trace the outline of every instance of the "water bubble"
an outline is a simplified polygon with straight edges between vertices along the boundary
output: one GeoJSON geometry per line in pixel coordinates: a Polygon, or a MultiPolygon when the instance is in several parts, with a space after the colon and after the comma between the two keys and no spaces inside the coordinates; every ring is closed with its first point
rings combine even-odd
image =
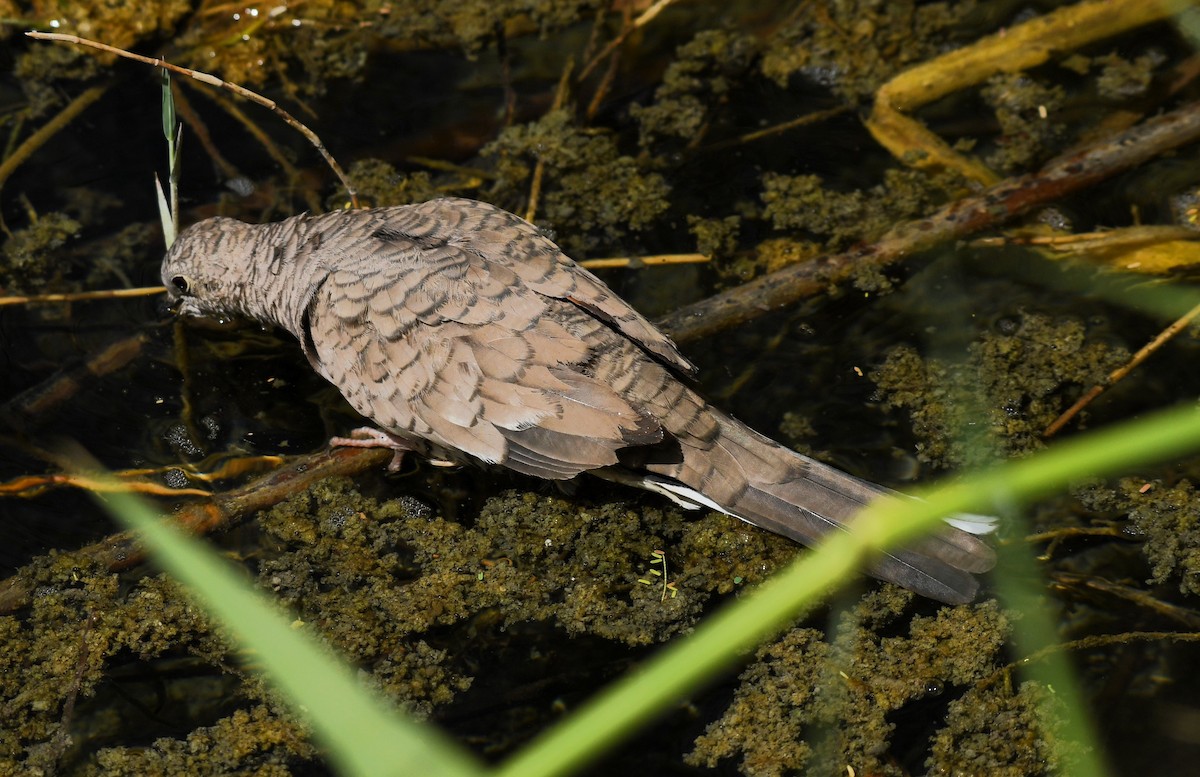
{"type": "Polygon", "coordinates": [[[170,468],[164,474],[164,481],[170,488],[179,489],[188,487],[189,483],[188,477],[182,469],[176,468],[170,468]]]}

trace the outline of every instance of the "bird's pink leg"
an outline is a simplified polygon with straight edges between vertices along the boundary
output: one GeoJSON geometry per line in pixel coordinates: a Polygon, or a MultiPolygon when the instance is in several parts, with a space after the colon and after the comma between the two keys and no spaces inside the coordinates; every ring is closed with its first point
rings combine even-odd
{"type": "Polygon", "coordinates": [[[336,437],[330,438],[330,447],[355,447],[366,448],[381,447],[393,450],[394,454],[387,468],[391,473],[400,470],[404,454],[414,449],[411,443],[400,437],[373,427],[360,427],[351,431],[350,437],[336,437]]]}

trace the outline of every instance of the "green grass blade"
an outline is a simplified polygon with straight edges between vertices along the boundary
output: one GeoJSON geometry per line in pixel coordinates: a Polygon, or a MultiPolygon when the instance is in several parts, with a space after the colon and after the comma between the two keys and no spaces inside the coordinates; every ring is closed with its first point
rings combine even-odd
{"type": "Polygon", "coordinates": [[[352,667],[337,660],[312,637],[291,627],[288,620],[266,597],[244,583],[213,550],[164,521],[139,500],[126,494],[110,493],[99,499],[116,518],[141,532],[151,556],[177,578],[208,613],[221,621],[243,646],[255,652],[272,687],[279,691],[297,716],[307,721],[327,750],[330,759],[341,774],[368,777],[412,775],[435,777],[473,777],[485,773],[472,757],[434,727],[408,718],[357,681],[352,667]]]}
{"type": "Polygon", "coordinates": [[[178,211],[178,195],[180,148],[183,126],[178,124],[176,110],[171,83],[170,71],[162,68],[162,105],[161,109],[162,127],[168,148],[168,179],[171,196],[169,202],[164,194],[161,182],[156,178],[159,211],[167,250],[171,247],[179,230],[178,211]]]}
{"type": "MultiPolygon", "coordinates": [[[[1038,455],[1005,464],[924,494],[925,501],[902,500],[866,509],[858,520],[859,532],[836,535],[761,586],[759,590],[711,616],[690,635],[673,643],[639,669],[610,685],[564,721],[546,732],[502,765],[499,774],[509,777],[542,777],[565,774],[590,762],[715,674],[730,666],[739,656],[793,620],[837,584],[850,578],[874,548],[896,544],[936,525],[946,515],[961,512],[992,513],[1048,493],[1076,478],[1106,475],[1128,467],[1200,448],[1200,409],[1190,406],[1155,414],[1061,443],[1038,455]]],[[[1098,767],[1081,773],[1102,774],[1098,767]]]]}
{"type": "Polygon", "coordinates": [[[1003,549],[1000,562],[1005,565],[1005,573],[997,579],[996,585],[998,596],[1009,610],[1022,614],[1012,622],[1014,654],[1026,657],[1040,653],[1039,659],[1023,661],[1019,671],[1021,675],[1052,691],[1063,704],[1066,714],[1060,717],[1064,729],[1054,736],[1063,742],[1084,745],[1075,749],[1071,774],[1098,777],[1111,774],[1090,712],[1092,705],[1088,704],[1076,678],[1075,670],[1066,651],[1045,649],[1061,643],[1060,615],[1052,600],[1047,601],[1042,586],[1038,584],[1039,574],[1033,550],[1023,546],[1003,549]]]}
{"type": "Polygon", "coordinates": [[[171,85],[171,79],[170,72],[165,68],[161,68],[162,97],[162,125],[164,136],[169,144],[173,143],[175,138],[175,130],[177,118],[171,85]]]}

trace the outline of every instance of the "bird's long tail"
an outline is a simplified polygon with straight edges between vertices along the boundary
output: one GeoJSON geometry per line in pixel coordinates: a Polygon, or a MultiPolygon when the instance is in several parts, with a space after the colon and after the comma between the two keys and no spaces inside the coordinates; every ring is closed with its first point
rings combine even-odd
{"type": "MultiPolygon", "coordinates": [[[[701,401],[692,413],[674,416],[687,422],[667,425],[681,449],[682,461],[639,462],[641,470],[652,474],[640,484],[686,504],[715,508],[811,547],[831,531],[849,531],[850,521],[869,501],[898,497],[887,490],[787,449],[701,401]]],[[[867,570],[870,574],[945,603],[967,603],[975,597],[979,585],[974,575],[991,569],[995,562],[995,552],[976,535],[949,524],[939,531],[877,558],[867,570]]]]}

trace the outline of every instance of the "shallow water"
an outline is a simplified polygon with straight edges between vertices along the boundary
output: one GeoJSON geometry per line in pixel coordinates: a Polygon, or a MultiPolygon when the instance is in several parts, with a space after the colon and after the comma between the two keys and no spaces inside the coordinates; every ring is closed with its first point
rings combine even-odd
{"type": "MultiPolygon", "coordinates": [[[[882,183],[893,162],[860,125],[873,89],[895,69],[1019,19],[975,13],[928,40],[888,28],[914,19],[868,4],[855,14],[810,3],[772,13],[750,5],[680,4],[637,34],[591,120],[585,115],[604,68],[570,90],[573,126],[556,136],[547,122],[484,153],[504,130],[504,87],[491,29],[450,46],[446,27],[409,39],[395,27],[403,9],[293,35],[282,22],[254,28],[245,44],[262,47],[264,91],[316,129],[343,165],[378,158],[397,172],[361,176],[362,196],[377,205],[433,192],[482,198],[521,213],[537,157],[548,159],[539,219],[576,258],[696,251],[688,216],[739,221],[709,266],[604,271],[605,281],[649,315],[661,315],[758,271],[772,239],[837,248],[879,236],[871,229],[931,211],[949,195],[913,174],[904,187],[882,183]],[[822,215],[816,227],[764,211],[765,174],[823,177],[821,197],[789,206],[822,215]],[[721,143],[805,113],[842,105],[846,114],[761,140],[721,143]],[[664,133],[694,103],[656,89],[664,77],[704,108],[693,129],[675,138],[664,133]],[[782,84],[774,77],[798,35],[814,59],[782,84]],[[666,105],[650,132],[632,105],[666,105]],[[332,79],[317,67],[348,67],[362,55],[354,78],[332,79]],[[727,30],[677,52],[701,30],[727,30]],[[418,157],[460,166],[439,173],[418,157]]],[[[501,758],[719,604],[791,559],[792,545],[716,516],[685,518],[654,498],[589,481],[570,493],[518,476],[412,463],[399,478],[375,472],[327,486],[214,539],[256,580],[326,632],[383,686],[488,759],[501,758]],[[636,582],[655,548],[665,547],[682,597],[661,600],[636,582]]],[[[683,348],[701,366],[701,390],[755,428],[851,472],[898,488],[1042,447],[1036,432],[1168,322],[1097,293],[1097,274],[1027,250],[944,246],[813,300],[683,348]]],[[[787,769],[892,774],[971,768],[966,756],[990,737],[1005,774],[1055,769],[1055,727],[1032,712],[1045,690],[1018,684],[992,697],[979,688],[1020,652],[989,588],[977,606],[946,609],[864,581],[865,601],[850,593],[727,677],[592,769],[775,775],[787,769]],[[747,708],[783,724],[721,716],[747,708]],[[713,735],[685,764],[709,724],[713,735]]],[[[148,566],[114,576],[63,554],[109,534],[113,526],[79,490],[0,500],[5,575],[32,563],[37,596],[4,621],[1,763],[18,769],[51,763],[72,774],[178,771],[187,747],[202,751],[213,774],[269,767],[304,774],[325,769],[297,732],[230,663],[227,647],[148,566]],[[92,613],[106,615],[86,674],[71,642],[92,613]],[[71,748],[43,747],[63,717],[59,700],[73,688],[83,700],[69,723],[71,748]],[[238,762],[236,737],[271,743],[238,762]],[[49,695],[45,708],[33,704],[20,676],[49,695]]],[[[343,401],[309,369],[294,341],[251,324],[172,324],[151,300],[0,309],[0,398],[19,431],[0,440],[0,481],[59,471],[53,452],[75,440],[110,469],[169,468],[150,480],[175,483],[171,469],[232,456],[306,454],[357,423],[343,401]],[[55,375],[140,332],[145,341],[120,369],[64,388],[55,375]],[[11,411],[19,395],[53,385],[61,397],[35,413],[11,411]]],[[[33,252],[47,263],[26,276],[6,268],[3,282],[32,291],[156,284],[161,253],[151,179],[163,166],[157,78],[144,67],[120,62],[97,69],[115,85],[4,182],[0,208],[9,231],[27,230],[59,211],[79,222],[76,235],[33,252]]],[[[1195,591],[1180,591],[1196,536],[1190,491],[1175,486],[1197,467],[1186,459],[1128,474],[1157,484],[1162,501],[1139,503],[1130,484],[1091,484],[1028,509],[1029,526],[1002,530],[1005,547],[1026,548],[1025,533],[1114,526],[1125,538],[1086,536],[1061,542],[1041,563],[1043,604],[1061,613],[1060,637],[1195,628],[1195,591]],[[1163,579],[1153,584],[1138,532],[1155,539],[1163,579]]],[[[1101,732],[1144,731],[1102,737],[1116,775],[1195,762],[1193,647],[1164,640],[1132,640],[1072,653],[1101,732]]],[[[242,108],[299,170],[295,179],[206,94],[180,87],[231,168],[221,169],[185,120],[182,205],[184,223],[220,213],[258,222],[346,200],[314,152],[265,110],[242,108]]],[[[1028,172],[1118,107],[1155,112],[1196,97],[1193,85],[1171,99],[1152,89],[1122,101],[1096,93],[1111,51],[1154,59],[1153,85],[1190,52],[1165,24],[1084,50],[1094,60],[1083,76],[1053,64],[1033,72],[1039,94],[1062,90],[1054,130],[1036,139],[995,117],[1003,101],[971,88],[920,113],[943,135],[975,139],[984,159],[1029,142],[1028,172]]],[[[1052,206],[1074,231],[1172,220],[1171,197],[1196,191],[1200,172],[1194,146],[1052,206]]],[[[517,127],[547,116],[567,53],[581,66],[589,22],[545,27],[510,20],[507,41],[517,127]]],[[[1084,422],[1094,428],[1196,396],[1196,339],[1189,330],[1089,409],[1084,422]]],[[[242,67],[233,19],[184,16],[162,52],[180,61],[242,67]]],[[[10,38],[1,93],[10,115],[28,105],[31,78],[71,96],[82,86],[62,76],[15,70],[48,45],[10,38]]],[[[306,23],[337,10],[314,3],[289,12],[306,23]]],[[[1132,275],[1118,285],[1139,290],[1168,281],[1132,275]]]]}

